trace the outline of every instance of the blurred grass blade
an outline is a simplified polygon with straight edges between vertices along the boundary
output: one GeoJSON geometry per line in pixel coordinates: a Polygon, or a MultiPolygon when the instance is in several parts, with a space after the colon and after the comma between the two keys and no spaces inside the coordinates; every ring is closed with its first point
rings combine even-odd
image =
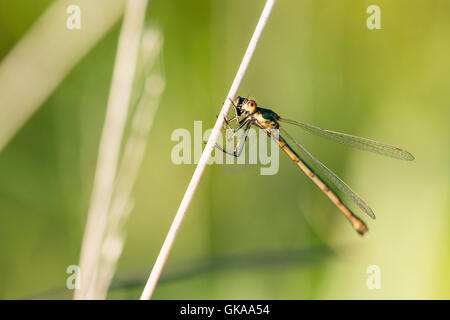
{"type": "MultiPolygon", "coordinates": [[[[95,297],[100,298],[106,298],[107,292],[115,271],[117,262],[121,254],[125,237],[125,232],[123,228],[132,209],[132,202],[131,195],[146,148],[148,135],[153,123],[154,115],[159,105],[159,102],[165,86],[165,82],[162,76],[156,73],[148,75],[147,72],[144,82],[143,88],[137,103],[137,107],[131,122],[131,127],[129,136],[126,140],[122,159],[118,171],[110,207],[108,213],[108,219],[106,225],[106,230],[100,254],[98,282],[95,291],[95,297]]],[[[147,71],[154,63],[162,45],[162,36],[160,32],[154,29],[149,29],[144,32],[143,37],[142,51],[145,51],[146,47],[150,49],[143,53],[145,56],[144,67],[147,71]]]]}
{"type": "Polygon", "coordinates": [[[105,120],[101,136],[90,206],[83,241],[80,260],[81,278],[81,284],[80,289],[75,291],[75,299],[96,299],[100,298],[95,295],[96,291],[100,253],[107,224],[108,211],[110,207],[117,170],[121,145],[125,127],[138,57],[140,42],[145,19],[147,0],[128,0],[118,41],[118,45],[105,120]]]}
{"type": "Polygon", "coordinates": [[[124,0],[80,0],[75,3],[81,8],[81,30],[69,30],[66,26],[66,20],[69,16],[66,12],[66,8],[70,3],[60,0],[54,2],[42,15],[3,60],[0,65],[0,152],[10,140],[39,107],[50,95],[70,71],[80,60],[106,33],[119,19],[123,12],[123,6],[124,0]]]}

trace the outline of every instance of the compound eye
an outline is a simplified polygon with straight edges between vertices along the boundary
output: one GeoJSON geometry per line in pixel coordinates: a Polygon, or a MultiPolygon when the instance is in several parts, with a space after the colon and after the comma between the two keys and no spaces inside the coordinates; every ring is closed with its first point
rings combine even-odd
{"type": "Polygon", "coordinates": [[[256,107],[256,102],[254,100],[250,100],[247,102],[248,106],[252,107],[256,107]]]}

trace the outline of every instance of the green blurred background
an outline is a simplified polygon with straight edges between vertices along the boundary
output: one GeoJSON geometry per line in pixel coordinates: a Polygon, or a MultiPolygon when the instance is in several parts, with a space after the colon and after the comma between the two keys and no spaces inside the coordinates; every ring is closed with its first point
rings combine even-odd
{"type": "MultiPolygon", "coordinates": [[[[371,138],[403,147],[416,156],[415,162],[404,162],[356,151],[309,135],[294,127],[288,131],[368,201],[377,215],[375,222],[366,217],[370,230],[366,237],[358,237],[342,215],[288,158],[281,154],[279,174],[261,177],[258,165],[232,166],[208,166],[178,236],[155,294],[154,299],[435,299],[450,298],[449,171],[450,2],[446,0],[345,1],[321,0],[284,1],[278,0],[239,91],[241,95],[254,97],[260,105],[272,108],[283,116],[333,130],[371,138]],[[381,7],[381,31],[366,28],[367,7],[375,3],[381,7]],[[381,268],[381,290],[369,290],[366,284],[370,264],[381,268]]],[[[118,21],[71,71],[0,153],[0,298],[71,298],[73,293],[65,288],[67,266],[77,264],[86,220],[121,21],[118,21]]],[[[162,58],[166,87],[149,136],[147,149],[134,192],[135,206],[126,225],[126,242],[108,299],[138,299],[195,167],[191,165],[174,165],[171,160],[171,150],[176,143],[169,139],[174,129],[185,128],[193,132],[193,120],[203,120],[203,129],[211,128],[228,91],[265,1],[174,1],[155,1],[148,6],[147,24],[160,28],[164,38],[162,58]]],[[[48,0],[0,0],[0,60],[5,57],[52,2],[48,0]]],[[[10,115],[1,113],[0,126],[7,122],[10,115]]]]}

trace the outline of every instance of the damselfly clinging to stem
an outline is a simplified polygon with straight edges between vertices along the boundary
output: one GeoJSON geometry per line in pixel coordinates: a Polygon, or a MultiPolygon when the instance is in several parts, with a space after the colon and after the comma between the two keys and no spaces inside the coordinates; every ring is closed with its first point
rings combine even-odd
{"type": "Polygon", "coordinates": [[[233,153],[225,150],[216,143],[216,147],[222,151],[239,158],[248,136],[249,131],[252,125],[256,126],[264,130],[268,136],[277,142],[281,148],[303,171],[329,198],[344,214],[351,223],[354,229],[361,235],[368,231],[366,224],[350,210],[350,208],[344,203],[333,189],[333,185],[349,198],[363,211],[375,220],[375,215],[369,205],[344,182],[335,174],[317,159],[305,148],[285,131],[280,125],[280,121],[298,126],[313,134],[359,149],[402,160],[406,160],[410,161],[414,160],[413,155],[403,149],[379,142],[346,134],[323,129],[312,125],[282,118],[277,114],[271,110],[258,107],[256,101],[238,96],[232,101],[236,115],[230,119],[225,119],[226,126],[233,131],[232,138],[243,128],[244,132],[240,139],[237,143],[233,153]],[[285,138],[292,142],[305,154],[305,158],[315,167],[314,171],[294,150],[286,141],[285,138]],[[322,174],[330,181],[329,186],[318,174],[322,174]],[[236,129],[232,129],[230,123],[235,121],[237,125],[236,129]]]}

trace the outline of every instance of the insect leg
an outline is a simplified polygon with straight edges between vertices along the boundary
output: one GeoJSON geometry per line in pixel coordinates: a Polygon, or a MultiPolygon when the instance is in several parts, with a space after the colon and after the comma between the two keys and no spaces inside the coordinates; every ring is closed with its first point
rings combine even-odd
{"type": "Polygon", "coordinates": [[[225,150],[220,146],[216,143],[215,147],[222,151],[222,152],[232,156],[236,157],[236,158],[240,156],[244,148],[245,143],[248,137],[249,131],[251,127],[251,122],[248,122],[244,132],[242,136],[237,143],[235,148],[233,152],[230,152],[225,150]]]}

